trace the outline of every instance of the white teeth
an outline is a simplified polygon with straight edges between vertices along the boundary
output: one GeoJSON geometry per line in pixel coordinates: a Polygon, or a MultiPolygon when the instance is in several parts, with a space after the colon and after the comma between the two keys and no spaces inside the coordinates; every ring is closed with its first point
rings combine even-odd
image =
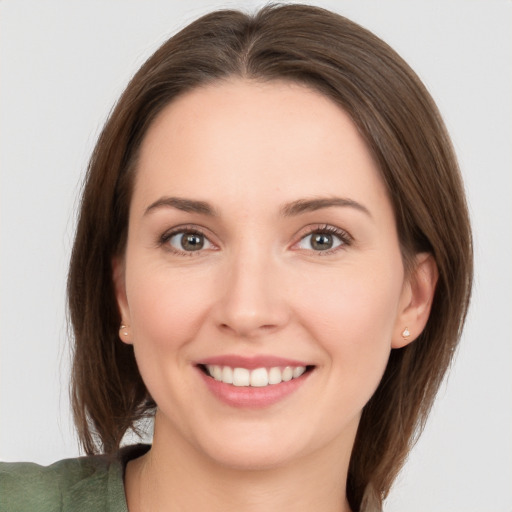
{"type": "Polygon", "coordinates": [[[262,387],[267,386],[269,382],[267,369],[263,368],[257,368],[259,369],[252,370],[250,378],[250,385],[254,387],[262,387]]]}
{"type": "Polygon", "coordinates": [[[292,368],[288,366],[289,367],[285,367],[282,373],[282,380],[286,382],[287,381],[291,380],[293,377],[293,370],[292,368]]]}
{"type": "Polygon", "coordinates": [[[293,370],[293,378],[297,378],[299,377],[305,372],[306,368],[302,366],[300,367],[294,367],[293,370]]]}
{"type": "Polygon", "coordinates": [[[249,386],[250,384],[250,372],[248,369],[242,368],[234,368],[233,371],[233,385],[236,386],[240,387],[245,386],[249,386]]]}
{"type": "Polygon", "coordinates": [[[278,367],[272,367],[269,372],[269,384],[273,384],[272,385],[281,383],[282,381],[282,376],[281,369],[278,367]]]}
{"type": "Polygon", "coordinates": [[[227,366],[224,366],[222,370],[222,382],[229,384],[233,384],[233,371],[231,367],[227,366]]]}
{"type": "Polygon", "coordinates": [[[252,370],[238,367],[232,368],[228,366],[212,365],[206,365],[209,375],[218,381],[240,387],[263,387],[289,381],[304,374],[306,370],[305,366],[292,367],[288,366],[283,368],[279,367],[265,368],[259,368],[252,370]]]}
{"type": "Polygon", "coordinates": [[[218,381],[222,381],[222,374],[223,372],[221,367],[216,365],[217,366],[213,366],[213,370],[212,375],[214,379],[218,381]]]}

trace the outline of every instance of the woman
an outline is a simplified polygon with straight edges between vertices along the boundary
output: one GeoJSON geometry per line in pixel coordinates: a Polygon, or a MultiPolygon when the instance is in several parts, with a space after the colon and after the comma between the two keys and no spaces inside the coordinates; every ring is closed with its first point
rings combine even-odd
{"type": "Polygon", "coordinates": [[[467,309],[472,274],[471,237],[462,185],[449,139],[431,98],[409,67],[382,41],[344,18],[311,6],[267,7],[252,17],[234,11],[213,13],[188,26],[159,49],[133,78],[107,123],[94,151],[85,185],[69,277],[69,305],[75,336],[73,407],[80,437],[87,454],[105,453],[107,457],[64,461],[47,470],[23,466],[7,466],[2,491],[14,503],[48,500],[48,509],[58,502],[72,510],[110,506],[120,510],[255,510],[379,510],[430,408],[458,340],[467,309]],[[118,451],[124,434],[144,418],[155,415],[153,446],[118,451]]]}

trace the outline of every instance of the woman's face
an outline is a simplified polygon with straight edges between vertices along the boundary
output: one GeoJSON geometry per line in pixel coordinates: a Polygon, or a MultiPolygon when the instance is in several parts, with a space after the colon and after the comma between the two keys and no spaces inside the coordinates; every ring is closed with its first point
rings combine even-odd
{"type": "Polygon", "coordinates": [[[412,288],[406,283],[392,207],[375,162],[350,118],[329,99],[301,85],[278,82],[258,83],[234,79],[190,91],[164,109],[149,130],[142,144],[130,212],[128,240],[124,260],[116,262],[114,275],[123,323],[128,325],[122,341],[133,344],[141,376],[158,406],[155,440],[186,444],[197,454],[231,467],[268,467],[320,453],[350,454],[362,408],[374,392],[384,371],[391,348],[399,345],[412,288]]]}

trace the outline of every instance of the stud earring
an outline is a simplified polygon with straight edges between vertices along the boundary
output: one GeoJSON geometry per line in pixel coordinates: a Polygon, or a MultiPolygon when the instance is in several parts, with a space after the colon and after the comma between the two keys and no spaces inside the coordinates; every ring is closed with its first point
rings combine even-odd
{"type": "Polygon", "coordinates": [[[120,330],[120,331],[124,331],[121,333],[125,336],[128,336],[128,333],[126,329],[127,328],[126,325],[122,324],[121,323],[120,330]]]}
{"type": "Polygon", "coordinates": [[[406,327],[402,332],[402,336],[406,341],[407,339],[410,335],[411,334],[408,327],[406,327]]]}

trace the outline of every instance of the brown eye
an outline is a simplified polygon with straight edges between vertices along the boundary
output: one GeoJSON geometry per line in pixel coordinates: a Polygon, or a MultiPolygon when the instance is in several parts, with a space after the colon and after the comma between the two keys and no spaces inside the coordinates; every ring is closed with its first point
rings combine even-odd
{"type": "Polygon", "coordinates": [[[204,244],[204,236],[193,233],[188,234],[183,234],[181,237],[181,246],[184,250],[191,251],[195,251],[203,248],[204,244]]]}
{"type": "Polygon", "coordinates": [[[333,250],[341,246],[348,244],[347,238],[344,232],[338,232],[338,230],[334,231],[335,227],[326,229],[313,231],[302,238],[297,245],[297,247],[303,250],[308,250],[318,252],[333,250]]]}
{"type": "Polygon", "coordinates": [[[183,232],[184,231],[175,233],[168,238],[168,243],[174,249],[180,252],[192,252],[201,250],[206,248],[210,248],[211,244],[203,234],[189,231],[183,232]]]}
{"type": "Polygon", "coordinates": [[[334,243],[333,236],[329,234],[321,233],[317,233],[311,235],[310,243],[312,248],[316,250],[327,250],[332,248],[334,243]]]}

